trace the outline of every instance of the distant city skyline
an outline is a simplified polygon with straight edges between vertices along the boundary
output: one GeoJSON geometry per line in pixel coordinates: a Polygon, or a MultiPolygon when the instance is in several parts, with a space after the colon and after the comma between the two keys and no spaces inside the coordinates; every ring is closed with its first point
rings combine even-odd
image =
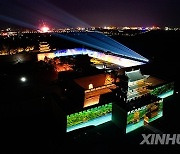
{"type": "Polygon", "coordinates": [[[176,0],[135,0],[97,0],[99,1],[91,0],[78,0],[74,1],[70,0],[31,0],[0,0],[0,27],[15,25],[29,28],[33,28],[37,27],[40,23],[44,22],[48,23],[50,27],[56,27],[60,28],[69,27],[93,27],[115,26],[119,27],[126,26],[156,26],[163,27],[167,26],[178,27],[180,26],[180,22],[179,18],[180,12],[179,8],[180,4],[180,1],[176,0]]]}

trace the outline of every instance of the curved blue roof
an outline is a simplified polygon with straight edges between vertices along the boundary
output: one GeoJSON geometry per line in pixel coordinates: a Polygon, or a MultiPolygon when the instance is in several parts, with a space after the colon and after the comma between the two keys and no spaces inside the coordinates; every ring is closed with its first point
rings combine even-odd
{"type": "Polygon", "coordinates": [[[120,43],[105,35],[99,32],[69,32],[71,33],[62,34],[58,34],[58,36],[62,37],[62,38],[76,42],[93,48],[107,52],[107,51],[112,53],[115,54],[129,58],[135,59],[138,60],[145,62],[146,62],[150,61],[148,59],[144,57],[132,50],[120,43]]]}

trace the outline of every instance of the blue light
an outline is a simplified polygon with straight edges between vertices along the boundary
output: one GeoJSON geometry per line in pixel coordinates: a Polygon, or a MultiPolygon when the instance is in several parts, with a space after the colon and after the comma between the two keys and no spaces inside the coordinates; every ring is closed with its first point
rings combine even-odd
{"type": "Polygon", "coordinates": [[[144,120],[141,119],[140,121],[135,124],[134,123],[130,124],[127,125],[126,129],[126,133],[128,133],[134,130],[136,130],[136,129],[141,127],[144,126],[144,120]]]}
{"type": "Polygon", "coordinates": [[[158,96],[158,97],[164,99],[162,98],[166,98],[174,94],[174,90],[170,90],[172,91],[169,91],[158,96]]]}
{"type": "Polygon", "coordinates": [[[144,64],[143,62],[139,62],[139,61],[132,60],[125,58],[119,57],[121,56],[116,56],[109,54],[101,52],[99,52],[91,50],[80,48],[75,48],[75,49],[59,50],[55,52],[55,56],[58,57],[64,56],[77,55],[85,55],[85,54],[91,57],[99,59],[105,61],[118,65],[123,67],[127,67],[136,66],[144,64]]]}
{"type": "Polygon", "coordinates": [[[114,40],[109,37],[106,36],[101,33],[97,32],[81,32],[75,33],[77,32],[70,32],[72,33],[64,34],[54,34],[57,36],[74,42],[89,46],[90,47],[106,52],[108,51],[115,54],[129,58],[131,58],[145,62],[146,62],[150,61],[139,54],[130,49],[118,42],[114,40]]]}
{"type": "Polygon", "coordinates": [[[17,19],[5,16],[1,15],[0,16],[0,20],[2,20],[13,24],[25,27],[33,29],[37,29],[38,28],[28,23],[21,21],[17,19]]]}

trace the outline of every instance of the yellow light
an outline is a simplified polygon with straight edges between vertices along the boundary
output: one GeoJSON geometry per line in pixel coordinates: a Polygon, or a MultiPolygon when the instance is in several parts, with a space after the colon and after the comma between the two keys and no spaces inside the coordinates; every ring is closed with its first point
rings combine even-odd
{"type": "Polygon", "coordinates": [[[93,84],[89,84],[89,89],[93,89],[93,84]]]}

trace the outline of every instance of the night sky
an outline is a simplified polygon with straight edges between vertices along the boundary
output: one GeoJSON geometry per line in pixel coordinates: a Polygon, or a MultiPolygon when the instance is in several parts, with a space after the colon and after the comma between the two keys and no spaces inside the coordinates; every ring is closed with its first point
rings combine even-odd
{"type": "Polygon", "coordinates": [[[33,28],[37,27],[40,23],[44,22],[52,27],[60,27],[58,28],[85,26],[85,27],[92,26],[142,26],[169,26],[180,27],[180,8],[180,0],[0,0],[0,27],[7,25],[12,24],[29,28],[33,28]]]}

